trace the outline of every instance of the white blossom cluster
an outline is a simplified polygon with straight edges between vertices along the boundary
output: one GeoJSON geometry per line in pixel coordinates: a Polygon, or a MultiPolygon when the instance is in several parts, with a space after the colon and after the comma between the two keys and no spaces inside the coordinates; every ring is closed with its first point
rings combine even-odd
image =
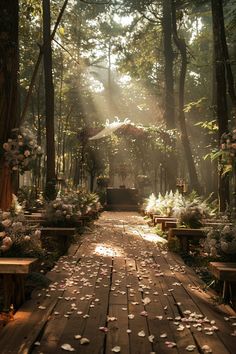
{"type": "Polygon", "coordinates": [[[64,195],[58,196],[56,199],[48,203],[46,207],[45,213],[45,217],[47,221],[51,224],[72,224],[77,221],[83,215],[87,215],[93,212],[97,212],[100,208],[100,204],[97,195],[92,193],[82,192],[81,191],[77,192],[72,191],[64,195]]]}
{"type": "Polygon", "coordinates": [[[204,245],[205,251],[214,257],[218,256],[227,255],[232,255],[236,254],[236,226],[226,225],[222,224],[222,225],[209,228],[208,232],[207,233],[207,237],[204,243],[204,245]]]}
{"type": "Polygon", "coordinates": [[[38,155],[41,155],[41,147],[37,145],[37,144],[31,132],[27,129],[13,129],[12,133],[12,137],[7,140],[3,145],[5,161],[12,170],[17,170],[21,173],[24,173],[24,171],[29,170],[33,167],[33,163],[36,159],[38,155]]]}
{"type": "Polygon", "coordinates": [[[14,245],[22,243],[26,244],[33,240],[37,240],[39,242],[41,231],[38,229],[33,229],[29,227],[26,223],[23,213],[13,215],[11,212],[4,212],[0,211],[0,253],[4,253],[10,250],[14,245]]]}

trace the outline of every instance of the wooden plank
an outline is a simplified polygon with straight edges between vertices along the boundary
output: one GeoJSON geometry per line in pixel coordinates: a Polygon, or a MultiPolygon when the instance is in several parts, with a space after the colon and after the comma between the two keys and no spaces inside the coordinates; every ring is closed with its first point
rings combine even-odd
{"type": "Polygon", "coordinates": [[[60,351],[60,348],[64,343],[73,342],[73,347],[80,344],[74,339],[74,335],[78,334],[82,334],[87,318],[82,317],[89,314],[89,307],[91,303],[92,297],[97,276],[89,277],[88,269],[91,271],[90,275],[93,274],[93,268],[96,274],[99,268],[98,262],[91,258],[87,258],[86,260],[81,260],[79,264],[74,266],[71,274],[66,278],[65,291],[58,301],[53,315],[45,327],[44,332],[41,338],[39,338],[40,346],[34,349],[33,353],[39,353],[43,352],[48,353],[54,353],[60,351]]]}
{"type": "Polygon", "coordinates": [[[126,263],[125,259],[120,257],[116,257],[113,261],[112,278],[111,288],[109,301],[108,316],[116,319],[113,321],[108,321],[107,326],[109,330],[106,337],[106,352],[110,353],[115,346],[120,346],[122,352],[129,354],[129,335],[126,331],[129,329],[128,324],[128,315],[127,292],[127,284],[126,263]]]}
{"type": "Polygon", "coordinates": [[[99,280],[96,284],[94,295],[94,299],[96,299],[96,302],[94,302],[94,307],[90,308],[89,317],[85,323],[85,327],[83,333],[82,332],[83,337],[88,338],[90,341],[89,345],[80,346],[79,351],[82,354],[97,354],[104,353],[105,349],[105,345],[106,335],[103,331],[99,330],[100,327],[107,327],[107,315],[109,315],[108,309],[109,303],[110,286],[111,282],[112,261],[112,257],[102,257],[101,260],[102,262],[100,272],[97,280],[99,280]]]}
{"type": "Polygon", "coordinates": [[[57,301],[56,299],[52,300],[54,301],[48,300],[43,301],[40,306],[45,307],[45,310],[40,310],[38,304],[35,300],[31,300],[21,307],[14,317],[14,321],[8,323],[6,327],[0,332],[0,338],[1,354],[25,354],[29,353],[32,344],[37,340],[38,334],[44,326],[54,308],[57,301]],[[23,332],[24,336],[22,337],[23,332]]]}
{"type": "MultiPolygon", "coordinates": [[[[52,312],[58,301],[58,296],[63,296],[64,289],[60,288],[59,284],[61,277],[64,278],[68,275],[68,270],[64,266],[64,262],[59,263],[56,268],[59,271],[52,270],[46,275],[56,283],[52,283],[48,289],[41,289],[37,291],[34,291],[34,295],[32,299],[23,304],[23,306],[18,310],[14,316],[14,321],[8,323],[0,333],[0,346],[2,354],[24,354],[29,353],[32,346],[36,340],[40,332],[43,328],[50,317],[52,312]],[[12,340],[8,341],[10,337],[12,340]]],[[[68,255],[68,259],[74,261],[74,258],[68,255]]],[[[65,256],[63,260],[67,259],[65,256]]]]}
{"type": "MultiPolygon", "coordinates": [[[[146,286],[146,290],[142,294],[143,299],[147,298],[150,299],[150,303],[143,307],[148,314],[147,319],[148,327],[150,330],[150,335],[154,335],[153,346],[153,351],[163,353],[170,353],[170,348],[166,345],[166,341],[174,343],[176,340],[172,326],[171,322],[169,318],[173,317],[172,313],[167,300],[163,293],[160,280],[161,280],[161,277],[156,277],[152,275],[152,267],[153,263],[146,263],[138,261],[137,264],[139,272],[142,274],[142,285],[146,286]]],[[[179,353],[179,346],[171,348],[171,353],[179,353]]]]}
{"type": "MultiPolygon", "coordinates": [[[[225,318],[235,314],[232,310],[231,315],[229,312],[223,311],[224,307],[220,307],[215,304],[211,296],[209,296],[197,286],[191,286],[192,281],[189,277],[189,273],[193,271],[189,267],[185,266],[186,271],[182,272],[178,271],[178,267],[173,263],[173,267],[172,270],[175,274],[176,278],[182,283],[185,290],[193,302],[198,308],[200,313],[202,313],[204,317],[207,316],[210,320],[214,320],[219,330],[215,332],[214,337],[217,336],[218,337],[218,341],[212,336],[208,336],[209,347],[210,345],[214,353],[217,352],[220,354],[221,352],[232,353],[234,352],[234,348],[236,344],[236,339],[230,334],[234,331],[229,322],[224,320],[225,318]]],[[[171,258],[173,257],[168,257],[168,263],[171,264],[172,263],[171,258]]],[[[184,307],[186,303],[185,299],[182,306],[184,307]]]]}
{"type": "Polygon", "coordinates": [[[142,302],[143,298],[140,289],[140,285],[139,278],[137,272],[136,262],[131,259],[127,259],[127,274],[128,296],[128,308],[129,316],[133,314],[134,318],[130,318],[128,322],[129,328],[131,332],[129,336],[130,344],[130,354],[136,354],[149,353],[153,351],[153,345],[149,342],[148,337],[150,334],[146,317],[141,315],[145,309],[145,308],[142,302]],[[138,334],[142,331],[144,331],[146,337],[140,337],[138,334]]]}

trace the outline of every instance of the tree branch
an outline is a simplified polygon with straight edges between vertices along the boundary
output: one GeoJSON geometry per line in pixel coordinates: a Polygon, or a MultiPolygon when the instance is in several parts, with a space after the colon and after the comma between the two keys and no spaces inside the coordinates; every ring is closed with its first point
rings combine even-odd
{"type": "Polygon", "coordinates": [[[80,65],[79,61],[77,61],[71,53],[61,44],[54,38],[53,37],[53,41],[59,45],[63,50],[69,54],[69,55],[73,60],[75,62],[79,65],[80,65]]]}
{"type": "MultiPolygon", "coordinates": [[[[22,123],[24,120],[28,106],[29,102],[33,89],[38,71],[43,55],[44,47],[44,45],[40,47],[40,50],[37,61],[35,65],[28,91],[24,102],[22,111],[20,119],[20,123],[22,123]]],[[[68,2],[68,0],[65,0],[63,5],[61,9],[56,22],[54,28],[50,37],[51,42],[52,41],[54,37],[60,22],[63,15],[68,2]]]]}

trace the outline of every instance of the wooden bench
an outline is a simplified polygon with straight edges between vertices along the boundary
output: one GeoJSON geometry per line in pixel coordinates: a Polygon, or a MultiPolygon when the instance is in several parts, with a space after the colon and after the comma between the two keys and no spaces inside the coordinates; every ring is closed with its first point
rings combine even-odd
{"type": "Polygon", "coordinates": [[[199,241],[201,239],[206,237],[205,230],[203,229],[199,229],[181,228],[170,228],[168,234],[168,241],[170,241],[173,237],[177,237],[179,240],[180,244],[180,248],[183,252],[188,253],[189,249],[189,242],[195,240],[199,241]]]}
{"type": "Polygon", "coordinates": [[[153,218],[154,226],[158,224],[161,224],[161,227],[162,231],[165,231],[165,224],[168,222],[175,222],[176,224],[176,218],[170,217],[162,217],[155,215],[153,218]]]}
{"type": "Polygon", "coordinates": [[[232,282],[234,286],[236,282],[236,263],[224,262],[210,262],[209,265],[209,269],[210,271],[216,279],[223,282],[223,292],[222,296],[225,301],[230,301],[231,303],[235,300],[233,296],[234,294],[233,293],[232,282]]]}
{"type": "Polygon", "coordinates": [[[25,300],[25,290],[24,286],[25,280],[26,275],[30,272],[30,269],[33,263],[34,263],[38,260],[34,258],[0,258],[0,273],[2,278],[3,284],[3,311],[9,311],[12,304],[14,308],[18,308],[25,300]]]}
{"type": "Polygon", "coordinates": [[[171,228],[177,228],[177,222],[175,221],[166,221],[164,225],[164,230],[162,231],[167,231],[171,228]]]}

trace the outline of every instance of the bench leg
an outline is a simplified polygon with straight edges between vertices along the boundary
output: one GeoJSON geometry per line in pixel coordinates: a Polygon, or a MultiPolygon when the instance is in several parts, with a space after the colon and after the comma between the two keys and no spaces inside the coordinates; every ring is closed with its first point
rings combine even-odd
{"type": "Polygon", "coordinates": [[[3,274],[3,311],[5,312],[9,312],[12,304],[13,304],[14,283],[14,282],[11,274],[3,274]]]}
{"type": "Polygon", "coordinates": [[[14,294],[13,303],[15,308],[19,308],[25,301],[25,275],[23,274],[17,274],[17,277],[15,274],[14,281],[14,294]]]}
{"type": "Polygon", "coordinates": [[[224,301],[227,302],[232,303],[233,299],[233,295],[232,288],[230,282],[224,281],[223,286],[223,292],[222,296],[224,301]]]}
{"type": "Polygon", "coordinates": [[[3,311],[5,312],[9,312],[13,304],[13,308],[18,308],[22,305],[25,300],[25,288],[24,290],[25,275],[23,274],[19,274],[15,275],[11,274],[4,274],[3,277],[3,311]]]}
{"type": "Polygon", "coordinates": [[[189,249],[189,242],[187,237],[183,236],[179,238],[180,242],[180,244],[181,250],[185,252],[186,253],[188,253],[189,249]]]}

